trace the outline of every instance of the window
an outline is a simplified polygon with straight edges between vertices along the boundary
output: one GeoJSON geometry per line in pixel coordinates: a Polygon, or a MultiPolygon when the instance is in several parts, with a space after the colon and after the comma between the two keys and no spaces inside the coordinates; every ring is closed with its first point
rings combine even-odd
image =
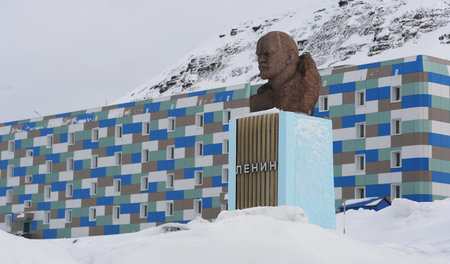
{"type": "Polygon", "coordinates": [[[399,86],[395,86],[391,88],[391,102],[397,102],[401,101],[401,87],[399,86]]]}
{"type": "Polygon", "coordinates": [[[176,127],[176,121],[175,117],[172,117],[168,118],[168,131],[171,132],[175,131],[176,127]]]}
{"type": "Polygon", "coordinates": [[[52,171],[52,162],[51,160],[47,160],[45,164],[46,168],[46,173],[51,173],[52,171]]]}
{"type": "Polygon", "coordinates": [[[140,218],[147,218],[148,216],[148,205],[146,204],[141,204],[140,207],[140,218]]]}
{"type": "Polygon", "coordinates": [[[173,188],[174,186],[174,174],[170,173],[171,174],[167,174],[166,179],[166,188],[173,188]]]}
{"type": "Polygon", "coordinates": [[[401,198],[402,195],[401,186],[400,184],[392,184],[391,187],[391,200],[392,200],[396,198],[401,198]]]}
{"type": "Polygon", "coordinates": [[[90,187],[90,195],[97,195],[98,191],[98,186],[97,182],[91,182],[90,187]]]}
{"type": "Polygon", "coordinates": [[[328,96],[319,96],[319,112],[328,111],[329,109],[328,100],[328,96]]]}
{"type": "Polygon", "coordinates": [[[6,192],[6,202],[13,202],[13,191],[12,189],[8,189],[6,192]]]}
{"type": "Polygon", "coordinates": [[[92,131],[92,140],[93,142],[97,142],[99,139],[99,130],[98,128],[94,128],[92,131]]]}
{"type": "Polygon", "coordinates": [[[356,133],[356,137],[359,138],[364,138],[365,136],[365,123],[357,123],[356,125],[355,123],[356,133]]]}
{"type": "Polygon", "coordinates": [[[93,157],[92,155],[91,162],[91,167],[93,168],[97,168],[98,166],[98,155],[94,155],[93,157]]]}
{"type": "Polygon", "coordinates": [[[226,138],[223,142],[223,154],[228,154],[229,152],[229,140],[227,139],[226,138]]]}
{"type": "Polygon", "coordinates": [[[197,128],[199,128],[203,127],[204,123],[204,115],[202,114],[196,114],[196,121],[195,123],[197,128]]]}
{"type": "Polygon", "coordinates": [[[392,129],[391,134],[393,135],[397,135],[401,134],[401,119],[393,119],[391,122],[391,127],[392,129]]]}
{"type": "Polygon", "coordinates": [[[150,131],[150,123],[148,122],[143,122],[142,125],[142,134],[145,135],[149,135],[150,131]]]}
{"type": "Polygon", "coordinates": [[[228,209],[228,204],[226,203],[222,204],[221,205],[221,211],[229,210],[228,209]]]}
{"type": "Polygon", "coordinates": [[[49,200],[51,197],[51,186],[45,186],[44,189],[44,200],[49,200]]]}
{"type": "Polygon", "coordinates": [[[113,185],[114,189],[114,192],[117,194],[121,192],[121,179],[114,179],[113,185]]]}
{"type": "Polygon", "coordinates": [[[6,214],[5,217],[5,223],[7,227],[10,227],[11,225],[12,219],[12,215],[10,214],[6,214]]]}
{"type": "Polygon", "coordinates": [[[74,159],[72,158],[68,158],[66,162],[67,163],[66,167],[67,165],[67,170],[69,171],[73,171],[74,169],[74,159]]]}
{"type": "Polygon", "coordinates": [[[7,177],[13,177],[14,167],[13,165],[8,165],[7,170],[7,177]]]}
{"type": "Polygon", "coordinates": [[[173,210],[174,206],[173,202],[166,202],[166,216],[173,216],[173,210]]]}
{"type": "Polygon", "coordinates": [[[32,201],[30,200],[25,200],[24,203],[24,207],[27,208],[31,208],[32,206],[32,201]]]}
{"type": "Polygon", "coordinates": [[[391,168],[400,168],[402,166],[401,157],[401,151],[392,151],[391,154],[391,168]]]}
{"type": "Polygon", "coordinates": [[[121,219],[120,218],[120,206],[113,206],[113,221],[121,219]]]}
{"type": "Polygon", "coordinates": [[[53,146],[53,137],[52,135],[48,135],[47,138],[47,142],[46,146],[49,148],[53,146]]]}
{"type": "Polygon", "coordinates": [[[9,141],[8,144],[8,151],[12,152],[15,151],[15,142],[13,141],[9,141]]]}
{"type": "Polygon", "coordinates": [[[357,155],[355,156],[356,170],[359,171],[364,171],[365,169],[365,155],[357,155]]]}
{"type": "Polygon", "coordinates": [[[123,130],[122,125],[117,125],[115,128],[115,137],[118,138],[122,138],[123,132],[123,130]]]}
{"type": "Polygon", "coordinates": [[[66,197],[73,197],[73,184],[71,183],[67,183],[66,186],[66,197]]]}
{"type": "Polygon", "coordinates": [[[203,156],[203,143],[201,142],[196,142],[195,147],[195,155],[198,156],[203,156]]]}
{"type": "Polygon", "coordinates": [[[200,199],[195,199],[194,202],[194,213],[199,214],[203,213],[202,212],[202,200],[200,199]]]}
{"type": "Polygon", "coordinates": [[[228,124],[231,119],[231,110],[224,110],[223,113],[223,122],[224,124],[228,124]]]}
{"type": "Polygon", "coordinates": [[[201,171],[195,171],[194,178],[195,185],[202,185],[203,183],[203,172],[201,171]]]}
{"type": "Polygon", "coordinates": [[[115,164],[117,165],[121,165],[122,163],[122,153],[120,152],[116,152],[115,155],[115,164]]]}
{"type": "Polygon", "coordinates": [[[32,183],[32,175],[26,175],[25,178],[25,183],[32,183]]]}
{"type": "Polygon", "coordinates": [[[141,178],[141,190],[144,191],[145,191],[149,189],[149,180],[148,176],[145,176],[141,178]]]}
{"type": "Polygon", "coordinates": [[[167,147],[167,159],[170,160],[174,159],[175,153],[175,147],[172,145],[168,146],[167,147]]]}
{"type": "Polygon", "coordinates": [[[70,145],[74,145],[75,143],[75,134],[76,133],[72,132],[68,134],[68,144],[70,145]]]}
{"type": "Polygon", "coordinates": [[[97,211],[96,209],[98,208],[94,207],[91,207],[89,210],[89,221],[95,221],[97,216],[97,211]]]}
{"type": "Polygon", "coordinates": [[[365,106],[365,102],[366,100],[365,95],[365,91],[363,90],[359,90],[361,91],[356,91],[355,94],[355,100],[356,106],[365,106]]]}
{"type": "Polygon", "coordinates": [[[150,160],[150,151],[148,149],[144,149],[142,153],[142,162],[149,162],[150,160]]]}
{"type": "Polygon", "coordinates": [[[228,183],[228,168],[223,168],[222,171],[222,183],[228,183]]]}
{"type": "Polygon", "coordinates": [[[365,198],[365,187],[355,187],[355,198],[358,199],[365,198]]]}
{"type": "Polygon", "coordinates": [[[26,157],[30,157],[34,156],[34,153],[32,149],[30,149],[26,151],[26,157]]]}
{"type": "Polygon", "coordinates": [[[43,224],[49,224],[50,222],[50,211],[45,211],[44,214],[43,224]]]}
{"type": "Polygon", "coordinates": [[[65,212],[65,219],[66,223],[71,223],[72,221],[72,210],[70,209],[66,209],[65,212]]]}

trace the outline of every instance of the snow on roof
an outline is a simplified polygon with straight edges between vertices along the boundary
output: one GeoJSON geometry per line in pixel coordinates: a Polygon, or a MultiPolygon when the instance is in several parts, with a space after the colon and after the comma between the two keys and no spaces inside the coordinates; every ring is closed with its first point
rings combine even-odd
{"type": "MultiPolygon", "coordinates": [[[[349,208],[364,206],[375,206],[379,204],[383,199],[384,198],[374,197],[368,197],[370,198],[366,198],[356,199],[346,200],[346,207],[349,208]]],[[[343,208],[344,207],[344,203],[343,202],[339,208],[343,208]]]]}

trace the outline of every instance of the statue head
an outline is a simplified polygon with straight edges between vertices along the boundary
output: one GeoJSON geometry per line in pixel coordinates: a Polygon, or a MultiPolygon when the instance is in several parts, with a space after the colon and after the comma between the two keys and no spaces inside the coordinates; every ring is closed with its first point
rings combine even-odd
{"type": "Polygon", "coordinates": [[[260,77],[263,79],[267,79],[270,81],[279,78],[287,79],[291,75],[295,73],[298,62],[298,49],[296,44],[292,37],[283,32],[276,31],[272,31],[260,38],[257,43],[256,56],[257,54],[260,73],[260,77]]]}

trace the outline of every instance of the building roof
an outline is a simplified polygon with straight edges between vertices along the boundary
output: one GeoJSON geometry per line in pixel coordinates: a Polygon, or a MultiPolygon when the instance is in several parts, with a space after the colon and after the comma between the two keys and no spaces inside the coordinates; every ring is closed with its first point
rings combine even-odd
{"type": "MultiPolygon", "coordinates": [[[[356,208],[361,207],[371,207],[376,206],[386,198],[374,197],[368,197],[370,198],[354,199],[346,200],[346,209],[356,208]]],[[[344,204],[343,202],[339,208],[339,209],[343,209],[344,208],[344,204]]]]}

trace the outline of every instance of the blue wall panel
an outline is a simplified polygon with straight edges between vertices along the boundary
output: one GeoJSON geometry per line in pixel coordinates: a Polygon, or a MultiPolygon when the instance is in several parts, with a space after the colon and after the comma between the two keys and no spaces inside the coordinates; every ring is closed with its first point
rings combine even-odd
{"type": "Polygon", "coordinates": [[[334,177],[334,187],[344,187],[355,186],[355,176],[344,176],[340,177],[334,177]]]}
{"type": "Polygon", "coordinates": [[[168,135],[167,134],[167,129],[162,129],[160,130],[154,130],[150,131],[150,140],[162,140],[167,139],[168,135]]]}
{"type": "Polygon", "coordinates": [[[186,137],[181,137],[175,138],[175,148],[180,148],[191,147],[195,146],[195,141],[196,137],[194,136],[190,136],[186,137]]]}
{"type": "Polygon", "coordinates": [[[222,154],[222,143],[218,143],[216,144],[210,144],[204,145],[204,154],[205,156],[210,155],[215,155],[222,154]]]}
{"type": "Polygon", "coordinates": [[[157,169],[158,171],[167,170],[173,170],[175,165],[175,164],[174,160],[159,160],[161,161],[157,161],[157,169]]]}
{"type": "Polygon", "coordinates": [[[165,222],[166,218],[165,217],[165,212],[149,212],[148,215],[147,221],[150,222],[165,222]]]}
{"type": "Polygon", "coordinates": [[[127,134],[142,133],[142,123],[140,122],[138,123],[124,124],[123,127],[123,134],[127,134]]]}
{"type": "Polygon", "coordinates": [[[53,239],[57,238],[57,229],[44,229],[43,232],[43,238],[46,239],[53,239]]]}
{"type": "Polygon", "coordinates": [[[225,91],[223,92],[219,92],[215,93],[215,96],[214,103],[221,102],[231,101],[233,96],[233,91],[225,91]]]}
{"type": "Polygon", "coordinates": [[[123,214],[135,214],[140,212],[140,203],[131,203],[127,204],[121,204],[120,207],[120,213],[123,214]]]}
{"type": "Polygon", "coordinates": [[[97,168],[91,169],[91,177],[94,178],[105,177],[106,175],[106,167],[99,167],[101,168],[97,168]]]}
{"type": "Polygon", "coordinates": [[[105,225],[104,228],[104,235],[108,235],[119,234],[120,232],[120,226],[118,225],[105,225]]]}
{"type": "Polygon", "coordinates": [[[366,197],[379,197],[390,196],[390,184],[378,184],[374,185],[366,185],[366,197]]]}
{"type": "Polygon", "coordinates": [[[432,181],[434,182],[450,184],[450,173],[448,173],[442,172],[432,171],[432,181]]]}
{"type": "Polygon", "coordinates": [[[160,103],[158,102],[155,103],[145,104],[144,109],[144,113],[147,113],[158,112],[160,108],[160,103]]]}
{"type": "Polygon", "coordinates": [[[102,128],[107,127],[111,127],[116,125],[116,119],[106,119],[104,120],[100,120],[99,123],[99,127],[102,128]]]}
{"type": "Polygon", "coordinates": [[[181,191],[167,191],[166,194],[166,200],[177,200],[184,199],[184,191],[180,190],[181,191]]]}
{"type": "Polygon", "coordinates": [[[429,133],[428,136],[429,144],[435,146],[446,148],[450,148],[450,136],[439,134],[433,133],[429,133]]]}
{"type": "Polygon", "coordinates": [[[98,197],[97,200],[97,205],[112,205],[114,201],[114,197],[98,197]]]}

